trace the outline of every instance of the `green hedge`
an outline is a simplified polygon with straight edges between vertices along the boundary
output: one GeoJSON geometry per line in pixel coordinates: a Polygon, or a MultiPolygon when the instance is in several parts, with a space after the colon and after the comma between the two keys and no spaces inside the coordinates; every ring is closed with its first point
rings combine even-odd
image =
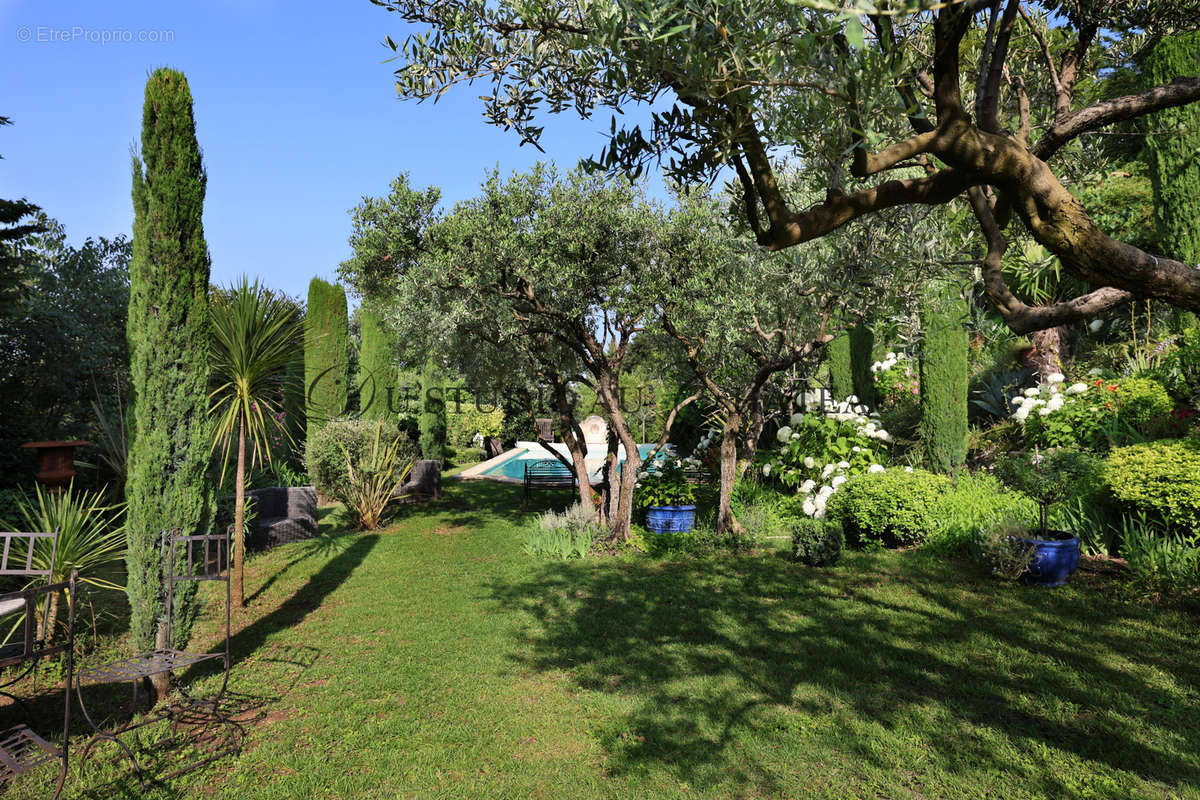
{"type": "Polygon", "coordinates": [[[1114,449],[1106,460],[1104,480],[1115,501],[1126,510],[1142,511],[1172,528],[1190,534],[1200,534],[1200,438],[1175,440],[1161,440],[1114,449]]]}
{"type": "Polygon", "coordinates": [[[939,498],[951,485],[951,479],[922,470],[907,471],[895,468],[879,472],[861,474],[853,477],[830,498],[827,512],[830,518],[840,521],[848,541],[862,545],[904,546],[923,543],[937,528],[936,505],[939,498]]]}

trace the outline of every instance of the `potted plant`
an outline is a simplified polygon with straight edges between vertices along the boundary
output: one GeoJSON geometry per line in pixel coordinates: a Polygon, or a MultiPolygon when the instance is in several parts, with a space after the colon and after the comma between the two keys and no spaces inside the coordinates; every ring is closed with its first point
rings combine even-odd
{"type": "Polygon", "coordinates": [[[637,504],[646,509],[646,528],[655,533],[683,532],[691,530],[695,524],[694,486],[687,481],[681,462],[677,461],[670,465],[654,465],[639,474],[635,497],[637,504]]]}
{"type": "Polygon", "coordinates": [[[1025,536],[1022,541],[1032,550],[1029,564],[1020,578],[1028,584],[1052,587],[1064,585],[1078,566],[1080,556],[1080,539],[1071,532],[1051,530],[1048,523],[1050,505],[1089,485],[1098,471],[1096,458],[1085,452],[1060,448],[1041,451],[1036,448],[1031,452],[1015,455],[997,463],[997,473],[1003,482],[1034,499],[1039,504],[1039,526],[1034,536],[1025,536]]]}

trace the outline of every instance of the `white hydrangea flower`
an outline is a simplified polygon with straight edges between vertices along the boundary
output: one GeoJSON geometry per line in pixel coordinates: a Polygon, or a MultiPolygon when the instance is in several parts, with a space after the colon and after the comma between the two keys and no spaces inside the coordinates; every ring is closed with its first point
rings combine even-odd
{"type": "Polygon", "coordinates": [[[789,421],[789,425],[794,428],[799,426],[803,423],[804,419],[804,415],[799,413],[791,415],[789,421]]]}
{"type": "Polygon", "coordinates": [[[801,484],[800,491],[805,494],[811,493],[816,486],[816,482],[812,479],[808,479],[801,484]]]}
{"type": "Polygon", "coordinates": [[[835,471],[836,467],[834,464],[830,463],[831,464],[826,464],[821,473],[821,478],[823,479],[827,477],[835,471]]]}
{"type": "Polygon", "coordinates": [[[846,482],[847,480],[846,476],[842,475],[838,475],[833,478],[831,482],[831,486],[835,489],[846,482]]]}
{"type": "Polygon", "coordinates": [[[813,519],[823,519],[826,513],[826,509],[822,507],[817,509],[813,515],[813,519]]]}
{"type": "Polygon", "coordinates": [[[1065,394],[1070,395],[1077,395],[1085,393],[1088,389],[1087,385],[1081,382],[1070,385],[1065,391],[1065,394]]]}
{"type": "Polygon", "coordinates": [[[1023,393],[1025,397],[1030,398],[1034,398],[1040,395],[1040,389],[1035,387],[1027,389],[1023,393]]]}
{"type": "Polygon", "coordinates": [[[1049,415],[1055,410],[1048,405],[1043,407],[1038,410],[1039,415],[1044,417],[1049,415]]]}
{"type": "Polygon", "coordinates": [[[1050,385],[1055,386],[1064,382],[1066,377],[1061,373],[1056,372],[1048,376],[1046,380],[1050,385]]]}
{"type": "Polygon", "coordinates": [[[1017,409],[1012,416],[1013,419],[1019,422],[1024,422],[1027,418],[1031,410],[1031,406],[1023,405],[1017,409]]]}
{"type": "Polygon", "coordinates": [[[1105,322],[1101,319],[1097,319],[1089,323],[1088,327],[1090,332],[1094,334],[1099,332],[1104,326],[1105,322]]]}
{"type": "Polygon", "coordinates": [[[905,472],[910,473],[914,472],[913,471],[913,467],[909,466],[908,466],[906,467],[905,468],[905,472]]]}
{"type": "Polygon", "coordinates": [[[834,493],[834,489],[830,486],[826,485],[821,487],[817,494],[817,498],[823,502],[825,500],[834,493]]]}
{"type": "Polygon", "coordinates": [[[880,473],[885,471],[885,469],[882,465],[878,464],[873,464],[868,467],[867,473],[880,473]]]}
{"type": "Polygon", "coordinates": [[[802,509],[805,515],[812,517],[814,515],[816,510],[816,506],[812,499],[806,499],[802,505],[802,509]]]}
{"type": "Polygon", "coordinates": [[[852,447],[852,452],[856,453],[861,452],[862,452],[862,447],[856,445],[852,447]]]}
{"type": "Polygon", "coordinates": [[[779,429],[777,433],[777,441],[781,444],[785,444],[789,441],[792,434],[792,428],[785,426],[779,429]]]}
{"type": "Polygon", "coordinates": [[[771,470],[771,464],[764,464],[762,469],[762,473],[765,477],[769,477],[771,470]]]}
{"type": "Polygon", "coordinates": [[[843,460],[837,463],[837,469],[848,469],[850,466],[849,462],[843,460]]]}
{"type": "Polygon", "coordinates": [[[804,466],[808,469],[812,469],[816,467],[816,462],[814,458],[810,456],[806,456],[804,459],[804,466]]]}
{"type": "Polygon", "coordinates": [[[638,473],[638,480],[644,480],[649,477],[649,473],[646,471],[642,471],[638,473]]]}

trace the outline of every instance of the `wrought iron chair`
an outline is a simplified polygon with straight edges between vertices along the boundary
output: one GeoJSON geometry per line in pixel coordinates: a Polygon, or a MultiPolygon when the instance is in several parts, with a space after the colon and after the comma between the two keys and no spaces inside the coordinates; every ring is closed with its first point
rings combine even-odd
{"type": "Polygon", "coordinates": [[[120,737],[126,733],[166,719],[181,724],[195,725],[200,714],[208,715],[211,721],[237,729],[239,735],[231,738],[232,746],[161,779],[167,779],[240,749],[241,726],[223,711],[221,701],[227,690],[231,665],[230,642],[230,621],[231,605],[229,570],[230,533],[186,536],[177,529],[164,534],[164,548],[167,559],[165,624],[168,647],[154,650],[107,664],[80,670],[75,683],[81,711],[96,734],[85,749],[84,756],[100,741],[115,742],[132,762],[141,782],[146,783],[144,771],[133,751],[120,737]],[[170,674],[202,662],[220,659],[223,663],[222,681],[216,693],[208,698],[193,698],[182,685],[176,687],[181,698],[162,704],[157,711],[139,720],[135,718],[113,731],[102,730],[89,714],[82,692],[86,686],[129,682],[133,683],[133,704],[136,709],[139,684],[143,679],[165,673],[170,674]],[[171,648],[174,619],[174,598],[177,584],[188,582],[217,581],[225,583],[224,645],[219,652],[191,652],[171,648]]]}
{"type": "Polygon", "coordinates": [[[0,693],[10,698],[30,717],[24,701],[9,691],[10,687],[28,676],[40,660],[65,653],[65,672],[62,738],[57,746],[35,732],[27,722],[0,730],[0,785],[15,777],[55,761],[60,762],[60,773],[52,798],[58,798],[64,786],[69,760],[70,690],[74,667],[74,625],[77,575],[74,571],[66,582],[51,583],[52,568],[34,568],[33,558],[38,541],[49,539],[51,548],[50,565],[56,557],[57,533],[2,532],[0,536],[4,546],[0,555],[0,576],[35,578],[44,577],[46,584],[0,595],[0,618],[20,612],[20,638],[0,646],[0,669],[15,668],[17,675],[0,685],[0,693]],[[67,596],[66,641],[60,644],[50,644],[50,613],[43,613],[40,626],[37,619],[39,602],[48,611],[54,594],[65,591],[67,596]],[[25,544],[24,557],[17,555],[21,541],[25,544]]]}

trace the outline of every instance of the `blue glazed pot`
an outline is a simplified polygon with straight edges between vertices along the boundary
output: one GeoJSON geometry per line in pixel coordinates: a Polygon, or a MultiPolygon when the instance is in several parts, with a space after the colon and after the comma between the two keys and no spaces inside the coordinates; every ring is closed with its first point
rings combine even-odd
{"type": "Polygon", "coordinates": [[[695,524],[695,505],[684,505],[680,506],[651,506],[647,508],[646,527],[651,531],[657,533],[684,532],[693,529],[695,524]]]}
{"type": "Polygon", "coordinates": [[[1046,539],[1026,538],[1022,540],[1034,550],[1033,557],[1027,570],[1022,576],[1022,581],[1027,584],[1048,587],[1063,586],[1079,565],[1080,557],[1080,539],[1067,532],[1048,531],[1049,535],[1058,538],[1046,539]]]}

